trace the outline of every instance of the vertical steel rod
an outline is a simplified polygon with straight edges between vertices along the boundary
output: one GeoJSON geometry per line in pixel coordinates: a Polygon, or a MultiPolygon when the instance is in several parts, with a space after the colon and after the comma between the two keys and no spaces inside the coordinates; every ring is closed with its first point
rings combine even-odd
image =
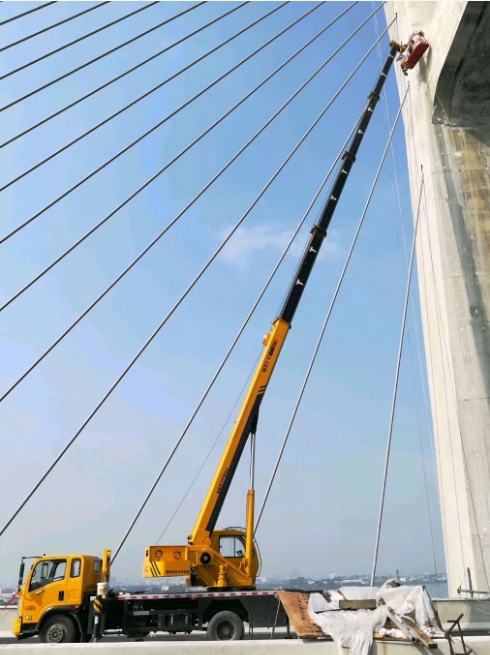
{"type": "Polygon", "coordinates": [[[359,234],[368,210],[391,142],[406,99],[408,94],[408,87],[392,127],[364,208],[360,218],[341,274],[317,341],[316,345],[305,376],[282,443],[281,448],[268,485],[255,526],[255,532],[257,532],[274,481],[301,402],[320,347],[328,324],[347,270],[355,248],[359,234]]]}
{"type": "Polygon", "coordinates": [[[250,489],[253,490],[254,488],[254,484],[255,462],[255,451],[256,433],[251,433],[250,438],[251,449],[250,472],[250,489]]]}
{"type": "Polygon", "coordinates": [[[384,508],[388,472],[391,449],[394,419],[398,388],[402,354],[407,314],[411,286],[413,266],[414,261],[419,219],[420,209],[424,179],[422,170],[422,175],[420,187],[416,219],[415,223],[413,240],[409,264],[401,331],[399,343],[394,387],[390,415],[387,446],[383,479],[380,507],[379,514],[371,579],[371,586],[374,586],[379,549],[380,538],[384,508]]]}

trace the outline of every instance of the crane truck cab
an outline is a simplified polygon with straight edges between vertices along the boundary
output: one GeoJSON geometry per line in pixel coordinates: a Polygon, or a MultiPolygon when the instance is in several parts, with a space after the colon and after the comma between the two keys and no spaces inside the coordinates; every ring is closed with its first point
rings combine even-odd
{"type": "Polygon", "coordinates": [[[19,604],[18,617],[14,620],[13,633],[19,640],[38,635],[42,643],[58,643],[79,641],[86,632],[85,616],[90,612],[90,598],[97,592],[97,584],[108,579],[110,551],[105,551],[102,558],[81,554],[44,556],[31,558],[22,557],[19,575],[19,604]],[[24,583],[25,560],[34,559],[24,583]]]}

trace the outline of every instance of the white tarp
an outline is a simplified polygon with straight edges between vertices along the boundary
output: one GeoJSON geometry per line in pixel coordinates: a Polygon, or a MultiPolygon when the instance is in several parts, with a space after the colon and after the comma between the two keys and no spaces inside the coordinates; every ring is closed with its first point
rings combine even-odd
{"type": "Polygon", "coordinates": [[[374,630],[385,625],[388,610],[387,606],[383,605],[374,610],[338,611],[327,610],[317,613],[311,609],[319,606],[320,600],[313,597],[318,596],[322,597],[320,594],[311,594],[309,602],[309,614],[311,618],[321,629],[323,633],[330,636],[338,645],[350,648],[351,655],[368,655],[372,643],[374,630]]]}
{"type": "Polygon", "coordinates": [[[434,613],[429,596],[423,587],[395,586],[396,582],[389,580],[380,589],[359,587],[353,588],[343,588],[337,592],[331,592],[329,602],[319,593],[310,594],[308,610],[311,618],[321,629],[323,633],[330,636],[338,645],[350,648],[350,655],[368,655],[373,639],[373,633],[378,630],[382,635],[402,636],[401,630],[386,630],[384,627],[389,610],[400,616],[411,616],[420,627],[428,632],[434,613]],[[339,610],[339,602],[342,597],[352,600],[376,598],[378,606],[375,610],[339,610]]]}
{"type": "Polygon", "coordinates": [[[435,616],[429,596],[424,587],[420,586],[402,586],[390,588],[383,585],[379,590],[376,596],[378,603],[383,602],[397,614],[401,616],[411,616],[420,627],[429,626],[435,616]]]}
{"type": "Polygon", "coordinates": [[[327,594],[330,600],[328,601],[325,596],[319,593],[314,593],[310,594],[309,605],[309,611],[315,613],[333,610],[339,610],[340,605],[339,604],[344,597],[342,594],[336,591],[332,591],[327,594]]]}

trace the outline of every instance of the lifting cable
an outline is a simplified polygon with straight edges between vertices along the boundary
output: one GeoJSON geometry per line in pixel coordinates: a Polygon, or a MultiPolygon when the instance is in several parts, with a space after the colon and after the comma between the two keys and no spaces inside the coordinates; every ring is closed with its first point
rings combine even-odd
{"type": "MultiPolygon", "coordinates": [[[[145,255],[187,211],[258,137],[314,77],[328,61],[328,59],[282,106],[221,169],[167,225],[153,240],[126,268],[56,340],[0,398],[1,403],[13,390],[62,340],[98,303],[145,255]]],[[[172,164],[183,153],[181,153],[168,164],[114,210],[86,234],[67,251],[1,307],[0,312],[2,311],[75,248],[81,243],[144,188],[150,183],[166,168],[172,164]]],[[[276,73],[277,69],[260,84],[262,85],[276,73]]],[[[204,136],[202,135],[188,146],[187,150],[204,136]]],[[[237,104],[228,112],[217,121],[219,122],[237,106],[237,104]]],[[[257,87],[239,102],[243,101],[259,87],[257,87]]],[[[208,133],[217,123],[216,121],[207,131],[208,133]]],[[[293,59],[300,51],[292,55],[293,59]]]]}
{"type": "MultiPolygon", "coordinates": [[[[154,543],[159,544],[179,510],[189,494],[218,442],[226,427],[230,419],[233,415],[243,393],[248,386],[250,380],[260,358],[261,354],[260,352],[255,362],[250,371],[249,375],[236,399],[234,404],[224,422],[216,438],[200,466],[192,481],[184,495],[172,514],[165,527],[158,538],[154,543]]],[[[118,547],[115,554],[111,560],[111,564],[113,563],[116,556],[119,552],[124,544],[132,529],[133,523],[118,547]]],[[[139,515],[140,511],[133,524],[135,524],[139,515]]],[[[155,488],[158,484],[154,484],[155,488]]]]}
{"type": "Polygon", "coordinates": [[[9,526],[77,439],[82,432],[141,356],[208,269],[231,238],[294,155],[319,122],[325,113],[372,52],[377,44],[377,40],[357,65],[344,83],[290,152],[286,158],[266,184],[233,228],[225,239],[208,260],[204,266],[162,321],[146,341],[79,428],[31,490],[11,516],[0,532],[1,537],[9,526]]]}
{"type": "Polygon", "coordinates": [[[406,288],[402,320],[402,324],[397,357],[395,377],[390,414],[387,444],[380,505],[376,537],[372,572],[371,577],[371,587],[374,586],[376,573],[383,516],[391,449],[395,413],[401,363],[403,349],[407,315],[409,303],[412,278],[412,274],[415,257],[422,193],[424,181],[424,175],[422,170],[421,182],[419,192],[419,196],[411,251],[408,269],[406,288]]]}
{"type": "Polygon", "coordinates": [[[16,20],[22,17],[32,13],[56,3],[55,1],[52,1],[39,5],[34,8],[22,13],[5,20],[1,21],[0,22],[0,26],[1,26],[16,20]]]}
{"type": "Polygon", "coordinates": [[[57,27],[61,25],[71,21],[79,17],[103,6],[109,4],[109,0],[104,0],[104,1],[94,5],[82,11],[57,22],[49,26],[9,44],[1,48],[0,49],[0,53],[40,35],[57,27]]]}
{"type": "MultiPolygon", "coordinates": [[[[430,506],[430,501],[428,485],[428,478],[426,469],[424,452],[422,422],[420,416],[418,399],[416,393],[416,380],[412,345],[410,335],[410,327],[407,332],[408,342],[410,356],[412,379],[414,392],[419,440],[422,468],[424,483],[427,509],[431,540],[434,569],[436,576],[438,575],[438,571],[432,518],[432,514],[430,506]]],[[[438,577],[436,579],[437,589],[437,593],[440,594],[438,577]]],[[[412,299],[412,310],[413,308],[413,297],[412,299]]],[[[431,435],[429,431],[429,440],[431,435]]],[[[415,316],[413,316],[414,321],[415,323],[415,316]]]]}
{"type": "MultiPolygon", "coordinates": [[[[425,183],[423,188],[424,200],[424,220],[427,238],[421,242],[422,248],[427,244],[429,249],[433,288],[435,300],[435,306],[438,337],[436,340],[439,347],[439,354],[442,367],[443,376],[446,377],[446,364],[448,368],[448,374],[451,384],[456,417],[461,444],[465,472],[468,476],[467,464],[459,417],[458,400],[451,370],[451,357],[450,344],[446,343],[446,336],[443,328],[441,333],[442,312],[440,302],[432,249],[431,231],[429,224],[425,183]]],[[[443,384],[444,396],[442,404],[446,410],[446,419],[450,458],[453,481],[454,500],[456,505],[456,512],[459,543],[461,554],[461,563],[463,571],[467,571],[463,542],[463,536],[461,523],[460,502],[456,480],[456,475],[453,448],[453,431],[450,423],[448,390],[446,384],[443,384]]],[[[429,316],[425,259],[424,254],[420,259],[422,272],[421,283],[424,287],[425,309],[426,321],[429,316]]],[[[430,374],[433,391],[435,387],[433,353],[431,332],[429,329],[427,333],[428,339],[430,363],[428,367],[428,374],[430,374]]],[[[476,523],[476,515],[471,485],[468,486],[476,523]]],[[[433,397],[435,409],[434,421],[436,421],[437,409],[437,394],[433,397]]],[[[429,163],[433,164],[431,155],[429,163]]],[[[463,574],[463,580],[467,575],[463,574]]],[[[481,550],[483,564],[483,554],[481,550]]],[[[466,503],[466,497],[463,502],[466,503]]]]}
{"type": "Polygon", "coordinates": [[[194,10],[205,3],[205,0],[200,2],[171,17],[160,23],[111,49],[58,77],[17,99],[0,108],[0,112],[10,108],[31,97],[41,91],[67,78],[94,63],[108,56],[152,32],[169,23],[177,18],[194,10]]]}
{"type": "MultiPolygon", "coordinates": [[[[434,569],[437,576],[437,561],[434,537],[434,529],[432,523],[432,513],[430,507],[430,501],[424,453],[424,448],[422,434],[422,422],[420,418],[416,389],[416,379],[412,351],[412,342],[409,329],[407,334],[413,385],[415,395],[415,399],[422,471],[424,479],[425,495],[431,540],[434,569]]],[[[422,358],[414,297],[410,299],[411,312],[419,365],[420,379],[425,409],[425,419],[427,423],[427,431],[432,457],[435,479],[437,479],[437,469],[434,448],[434,439],[430,419],[422,362],[422,358]]],[[[409,258],[402,207],[394,147],[391,143],[391,152],[390,167],[393,171],[393,206],[396,214],[398,209],[398,215],[401,228],[407,270],[409,263],[409,258]]],[[[383,95],[386,125],[389,131],[389,110],[386,89],[383,89],[383,95]]],[[[375,15],[374,22],[376,33],[379,33],[377,17],[375,15]]],[[[439,489],[437,487],[436,496],[436,501],[440,507],[439,489]]],[[[379,57],[381,63],[381,48],[378,49],[379,57]]],[[[396,41],[401,42],[396,34],[396,41]]],[[[436,587],[439,591],[439,581],[436,587]]]]}
{"type": "MultiPolygon", "coordinates": [[[[409,328],[407,336],[411,362],[412,378],[415,395],[415,399],[421,458],[429,525],[430,530],[434,570],[437,576],[437,561],[432,518],[423,443],[422,428],[416,392],[416,379],[413,361],[412,346],[409,328]]],[[[421,351],[414,299],[412,295],[410,300],[412,319],[419,365],[420,378],[425,409],[425,418],[427,423],[428,435],[432,458],[435,479],[438,480],[438,475],[435,457],[433,433],[431,426],[422,361],[421,351]]],[[[394,147],[392,142],[390,149],[390,168],[393,172],[393,202],[395,214],[398,213],[399,222],[401,227],[407,270],[409,265],[409,257],[403,215],[394,147]]],[[[386,88],[383,92],[385,122],[389,132],[389,112],[386,88]]],[[[379,34],[377,15],[374,20],[376,34],[379,34]]],[[[378,50],[380,61],[382,63],[381,46],[378,50]]],[[[437,500],[440,506],[439,492],[435,492],[437,500]]],[[[396,34],[396,41],[401,42],[396,34]]],[[[437,586],[439,591],[439,582],[437,586]]]]}
{"type": "MultiPolygon", "coordinates": [[[[254,22],[248,25],[237,33],[196,60],[126,105],[88,130],[84,133],[73,140],[27,170],[0,188],[0,192],[6,189],[55,157],[118,116],[170,82],[213,53],[231,41],[235,38],[280,9],[289,3],[287,0],[254,22]]],[[[248,0],[209,22],[166,48],[161,52],[166,52],[198,33],[234,12],[248,4],[250,0],[248,0]]],[[[18,137],[15,137],[6,143],[10,143],[18,137]]],[[[320,4],[315,7],[312,11],[320,6],[320,4]]],[[[144,134],[141,138],[146,138],[144,134]]],[[[164,120],[168,120],[167,116],[164,120]]]]}
{"type": "Polygon", "coordinates": [[[1,76],[0,77],[0,81],[1,81],[57,53],[107,29],[157,4],[159,0],[155,0],[147,5],[129,13],[86,34],[35,59],[1,76]]]}
{"type": "MultiPolygon", "coordinates": [[[[179,447],[219,376],[227,362],[237,343],[250,321],[264,295],[265,294],[300,230],[333,171],[335,166],[342,155],[346,146],[358,125],[357,121],[347,140],[342,147],[299,223],[293,233],[281,256],[274,267],[245,320],[228,349],[223,359],[194,410],[184,429],[177,440],[170,454],[128,528],[113,557],[113,562],[131,532],[179,447]]],[[[209,457],[224,429],[229,418],[229,415],[222,429],[218,435],[190,486],[169,521],[162,534],[157,541],[158,542],[166,531],[175,515],[187,496],[209,457]]]]}
{"type": "MultiPolygon", "coordinates": [[[[419,366],[421,384],[424,402],[429,440],[432,456],[435,480],[438,476],[435,456],[433,431],[431,425],[423,367],[419,334],[416,316],[415,302],[413,296],[410,301],[412,313],[412,319],[415,337],[419,366]]],[[[398,205],[398,215],[401,228],[407,268],[409,263],[409,256],[404,224],[401,198],[394,148],[392,143],[390,148],[391,152],[391,158],[390,165],[393,170],[393,178],[394,184],[393,197],[394,210],[398,205]],[[397,203],[395,205],[395,191],[397,203]]],[[[386,89],[383,89],[383,95],[386,123],[389,132],[389,112],[386,89]]],[[[375,15],[374,23],[377,35],[379,33],[377,19],[375,15]]],[[[382,61],[380,48],[379,50],[380,63],[382,61]]],[[[397,30],[396,41],[400,41],[397,30]]],[[[395,23],[395,27],[398,28],[398,23],[395,23]]],[[[438,494],[436,499],[440,502],[438,494]]],[[[409,347],[410,345],[410,334],[409,337],[409,347]]]]}
{"type": "MultiPolygon", "coordinates": [[[[444,402],[446,409],[447,430],[453,481],[454,499],[455,499],[459,541],[459,545],[461,553],[461,563],[463,571],[467,569],[465,561],[463,544],[460,513],[459,509],[460,503],[456,481],[450,421],[447,409],[448,402],[448,398],[446,385],[444,385],[444,402]]],[[[422,246],[422,252],[424,249],[424,243],[428,243],[432,267],[434,290],[436,301],[436,314],[439,350],[442,363],[443,375],[446,375],[444,354],[441,348],[442,343],[440,322],[441,318],[438,311],[438,293],[432,256],[432,251],[430,234],[430,230],[428,222],[427,206],[424,201],[425,226],[427,233],[427,239],[421,242],[422,246]]],[[[424,286],[425,310],[426,321],[428,319],[429,314],[428,303],[428,297],[426,285],[426,271],[423,251],[420,261],[422,274],[420,277],[420,284],[424,286]]],[[[428,355],[430,359],[430,366],[428,366],[428,374],[430,374],[433,391],[435,388],[433,354],[433,344],[430,329],[427,333],[428,341],[428,355]]],[[[438,403],[437,398],[434,394],[434,399],[435,415],[437,415],[438,403]]],[[[446,353],[448,363],[450,353],[446,353]]]]}
{"type": "MultiPolygon", "coordinates": [[[[75,249],[133,199],[163,173],[246,100],[283,68],[333,23],[323,29],[289,58],[239,101],[162,168],[158,171],[103,219],[93,227],[75,243],[0,307],[0,313],[75,249]]],[[[323,63],[275,113],[206,185],[193,199],[164,229],[154,240],[119,277],[120,278],[172,227],[189,208],[259,136],[292,101],[321,71],[352,37],[352,35],[333,53],[323,63]]],[[[1,244],[61,199],[110,162],[106,163],[38,213],[0,240],[1,244]]],[[[343,85],[332,101],[333,102],[344,87],[343,85]]],[[[361,28],[364,23],[356,29],[356,34],[361,28]]],[[[361,61],[360,66],[370,53],[361,61]]],[[[355,73],[357,69],[355,69],[351,76],[355,73]]],[[[124,150],[117,155],[123,154],[124,150]]],[[[124,149],[126,150],[134,143],[124,149]]],[[[168,119],[170,115],[163,121],[168,119]]]]}
{"type": "Polygon", "coordinates": [[[322,327],[305,376],[295,405],[285,434],[277,460],[273,470],[256,523],[254,533],[258,528],[267,502],[288,440],[312,370],[316,360],[330,317],[336,301],[360,233],[366,215],[372,198],[393,136],[406,98],[406,94],[399,109],[385,147],[371,188],[350,247],[348,254],[322,327]]]}
{"type": "MultiPolygon", "coordinates": [[[[249,3],[250,0],[247,1],[221,16],[173,43],[136,65],[69,104],[30,127],[5,141],[4,143],[0,144],[0,148],[10,144],[21,137],[22,137],[54,118],[99,92],[122,78],[177,46],[192,36],[203,30],[215,22],[244,5],[249,3]]],[[[227,44],[257,24],[283,7],[287,2],[279,5],[255,21],[251,23],[228,39],[198,58],[188,65],[162,82],[161,86],[171,81],[227,44]]]]}
{"type": "MultiPolygon", "coordinates": [[[[450,389],[452,394],[463,461],[465,476],[468,482],[467,486],[469,491],[471,506],[475,523],[483,570],[488,589],[490,592],[490,583],[484,556],[483,548],[479,528],[474,495],[472,486],[470,482],[469,470],[459,413],[457,392],[453,376],[449,373],[450,389]]],[[[425,226],[427,233],[427,241],[429,246],[430,260],[436,304],[437,323],[438,327],[440,356],[443,363],[443,371],[445,376],[444,361],[449,365],[452,360],[449,340],[445,332],[441,327],[442,319],[442,311],[434,263],[430,233],[425,185],[424,186],[424,204],[425,226]]],[[[459,539],[460,543],[463,569],[467,569],[465,562],[463,549],[461,524],[454,461],[448,405],[447,388],[444,384],[445,405],[449,439],[451,461],[453,474],[455,498],[457,510],[459,539]]],[[[461,346],[463,345],[458,331],[458,336],[461,346]]],[[[463,362],[467,371],[466,361],[463,357],[463,362]]]]}
{"type": "MultiPolygon", "coordinates": [[[[252,52],[230,69],[165,117],[144,133],[82,179],[69,189],[30,218],[0,239],[0,245],[35,220],[46,211],[68,195],[148,136],[212,88],[286,32],[309,13],[320,7],[322,3],[317,5],[309,11],[252,52]]],[[[313,41],[331,26],[332,22],[324,28],[311,40],[297,51],[231,108],[189,145],[154,175],[135,192],[83,237],[80,243],[91,234],[115,213],[131,200],[178,159],[205,136],[273,77],[313,41]]],[[[56,265],[59,259],[50,266],[56,265]]],[[[354,5],[350,5],[347,11],[354,5]]],[[[339,15],[333,22],[339,19],[339,15]]],[[[42,275],[49,270],[47,268],[42,275]]],[[[77,247],[78,243],[73,246],[77,247]]],[[[0,191],[4,190],[4,186],[0,191]]],[[[0,310],[4,309],[4,305],[0,310]]]]}

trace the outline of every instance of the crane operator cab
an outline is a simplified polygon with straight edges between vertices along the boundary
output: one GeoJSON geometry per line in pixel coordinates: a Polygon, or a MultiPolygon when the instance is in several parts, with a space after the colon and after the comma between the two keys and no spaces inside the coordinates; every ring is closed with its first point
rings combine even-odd
{"type": "Polygon", "coordinates": [[[246,557],[246,531],[242,529],[231,528],[224,530],[216,530],[206,539],[197,544],[189,544],[185,546],[153,546],[147,548],[143,572],[143,577],[167,577],[184,576],[188,586],[204,586],[210,588],[250,588],[254,586],[255,578],[260,568],[260,556],[256,542],[254,538],[250,561],[246,557]]]}
{"type": "Polygon", "coordinates": [[[399,49],[401,51],[396,61],[401,61],[401,68],[404,75],[408,75],[407,70],[413,69],[419,61],[430,45],[425,36],[423,31],[417,30],[411,34],[406,45],[401,45],[399,49]]]}

